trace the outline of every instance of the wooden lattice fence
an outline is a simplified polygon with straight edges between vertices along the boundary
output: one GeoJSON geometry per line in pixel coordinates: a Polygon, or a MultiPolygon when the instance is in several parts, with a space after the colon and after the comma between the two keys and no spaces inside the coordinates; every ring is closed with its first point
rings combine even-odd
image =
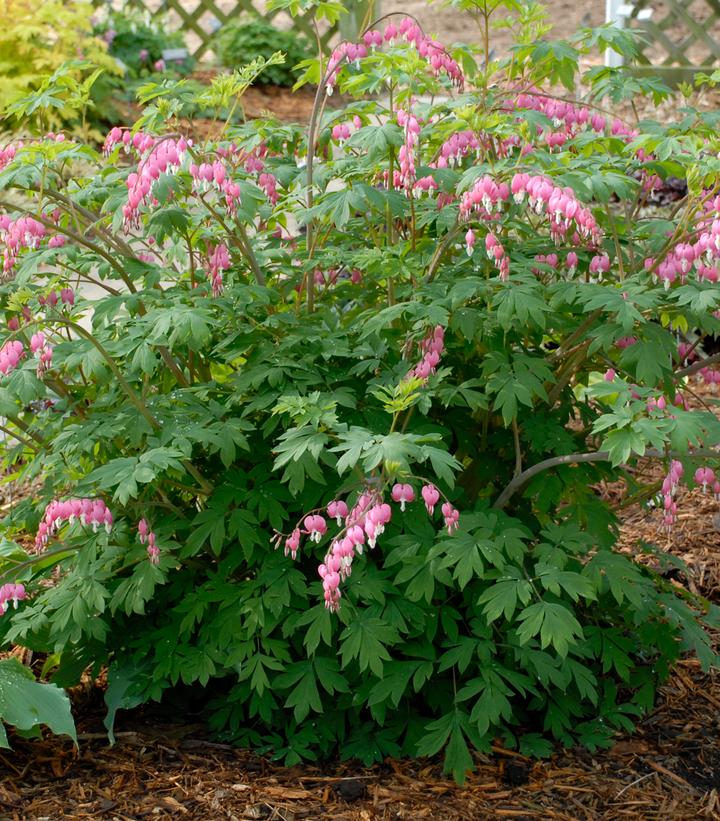
{"type": "Polygon", "coordinates": [[[639,63],[643,73],[657,73],[670,80],[684,80],[697,71],[712,71],[720,65],[720,0],[635,0],[628,23],[641,34],[639,63]]]}
{"type": "MultiPolygon", "coordinates": [[[[311,17],[298,16],[291,19],[282,12],[267,10],[262,2],[250,0],[123,0],[119,2],[111,0],[96,0],[96,5],[107,5],[117,9],[124,6],[137,8],[148,11],[154,15],[162,15],[174,30],[182,30],[186,36],[190,52],[197,58],[202,58],[212,47],[211,41],[213,36],[222,25],[242,14],[256,15],[283,28],[290,28],[305,35],[313,42],[315,38],[311,17]]],[[[335,33],[335,29],[325,26],[321,32],[321,38],[325,45],[335,33]]]]}

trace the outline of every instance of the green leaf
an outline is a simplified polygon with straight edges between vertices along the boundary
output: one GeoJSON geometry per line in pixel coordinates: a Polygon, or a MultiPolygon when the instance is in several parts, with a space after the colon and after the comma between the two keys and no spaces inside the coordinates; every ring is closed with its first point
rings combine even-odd
{"type": "Polygon", "coordinates": [[[467,715],[456,709],[427,726],[425,734],[418,744],[417,754],[421,756],[429,756],[434,755],[447,744],[445,752],[444,771],[452,773],[458,784],[464,783],[467,773],[473,769],[473,761],[465,738],[464,729],[470,724],[467,715]]]}
{"type": "Polygon", "coordinates": [[[542,649],[552,645],[560,656],[566,656],[570,645],[583,636],[582,627],[571,611],[566,607],[560,604],[545,601],[541,601],[531,605],[523,610],[519,616],[520,625],[517,632],[520,643],[524,644],[539,633],[542,649]]]}
{"type": "MultiPolygon", "coordinates": [[[[64,690],[52,684],[38,683],[35,679],[31,671],[14,658],[0,659],[0,719],[22,731],[30,731],[42,725],[47,725],[55,734],[69,735],[77,745],[77,737],[69,700],[64,690]]],[[[0,747],[9,747],[4,727],[0,736],[0,747]]]]}
{"type": "Polygon", "coordinates": [[[397,643],[398,637],[396,629],[380,619],[366,616],[355,619],[340,635],[341,645],[340,645],[343,669],[353,660],[357,658],[361,672],[369,668],[378,677],[383,676],[383,663],[392,660],[385,646],[397,643]]]}
{"type": "Polygon", "coordinates": [[[137,670],[131,666],[120,667],[113,663],[108,670],[108,684],[104,698],[107,709],[107,714],[103,722],[108,732],[108,738],[111,745],[115,744],[114,727],[115,718],[118,709],[131,709],[144,702],[144,698],[132,690],[137,687],[137,670]]]}
{"type": "Polygon", "coordinates": [[[503,615],[507,621],[510,621],[519,603],[527,604],[532,595],[532,587],[528,579],[501,579],[490,586],[478,599],[478,605],[484,605],[482,612],[487,618],[489,624],[503,615]]]}

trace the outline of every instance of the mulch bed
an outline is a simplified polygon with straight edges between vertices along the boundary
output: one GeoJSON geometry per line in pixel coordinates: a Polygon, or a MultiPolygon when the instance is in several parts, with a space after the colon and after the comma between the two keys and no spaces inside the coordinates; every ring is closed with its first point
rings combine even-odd
{"type": "Polygon", "coordinates": [[[443,821],[475,821],[493,818],[578,820],[583,819],[720,819],[720,743],[720,672],[702,673],[694,659],[680,663],[655,712],[642,721],[635,736],[622,738],[612,750],[592,754],[583,749],[571,749],[539,763],[498,747],[491,758],[478,755],[478,769],[461,788],[442,776],[439,761],[388,761],[371,769],[347,764],[283,768],[263,758],[203,739],[197,726],[138,726],[119,733],[117,746],[109,748],[103,733],[83,731],[87,720],[80,718],[80,752],[69,741],[56,738],[33,742],[13,739],[13,750],[0,753],[0,819],[109,819],[226,819],[368,821],[376,819],[437,819],[443,821]]]}

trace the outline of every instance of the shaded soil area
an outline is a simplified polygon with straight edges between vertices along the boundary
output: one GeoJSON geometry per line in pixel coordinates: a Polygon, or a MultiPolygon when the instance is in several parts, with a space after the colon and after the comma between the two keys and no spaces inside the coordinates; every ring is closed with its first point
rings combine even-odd
{"type": "Polygon", "coordinates": [[[204,739],[198,726],[134,724],[126,719],[115,748],[108,748],[104,734],[98,730],[100,710],[89,704],[80,720],[80,751],[67,740],[49,738],[41,743],[13,739],[13,751],[0,753],[0,819],[100,819],[128,821],[132,819],[261,819],[265,821],[415,819],[451,821],[510,818],[526,821],[597,819],[720,819],[720,742],[720,673],[703,674],[693,659],[679,665],[656,711],[641,723],[635,736],[620,739],[613,749],[593,754],[581,749],[568,750],[547,761],[536,762],[497,746],[492,757],[478,757],[478,769],[461,788],[443,776],[439,761],[389,761],[371,769],[349,764],[281,768],[268,760],[204,739]]]}

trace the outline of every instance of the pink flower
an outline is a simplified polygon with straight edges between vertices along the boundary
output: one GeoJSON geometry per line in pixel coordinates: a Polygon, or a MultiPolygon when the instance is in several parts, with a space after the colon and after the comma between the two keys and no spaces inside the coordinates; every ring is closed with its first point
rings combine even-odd
{"type": "Polygon", "coordinates": [[[437,326],[431,331],[430,331],[420,344],[420,349],[423,355],[422,359],[408,375],[424,380],[434,373],[444,350],[444,328],[441,326],[437,326]]]}
{"type": "Polygon", "coordinates": [[[459,525],[459,513],[448,501],[442,505],[441,511],[444,517],[445,526],[447,527],[448,533],[451,535],[453,531],[457,529],[459,525]]]}
{"type": "Polygon", "coordinates": [[[304,520],[304,525],[311,541],[318,543],[321,541],[322,537],[327,531],[327,525],[324,518],[318,515],[309,515],[304,520]]]}
{"type": "Polygon", "coordinates": [[[392,515],[392,511],[389,505],[385,503],[381,503],[374,506],[369,510],[365,519],[364,526],[365,532],[368,537],[368,544],[371,549],[375,546],[377,538],[384,532],[385,526],[390,520],[392,515]]]}
{"type": "Polygon", "coordinates": [[[37,353],[45,344],[45,338],[42,332],[39,332],[32,335],[30,345],[32,353],[37,353]]]}
{"type": "Polygon", "coordinates": [[[468,256],[472,256],[474,246],[475,242],[475,235],[472,229],[468,229],[465,237],[466,249],[468,256]]]}
{"type": "Polygon", "coordinates": [[[230,259],[227,247],[223,244],[220,244],[210,251],[209,258],[210,277],[212,285],[212,293],[214,297],[218,297],[222,293],[223,287],[223,271],[230,267],[230,259]]]}
{"type": "Polygon", "coordinates": [[[150,530],[148,522],[143,518],[138,523],[138,533],[140,544],[147,544],[147,554],[151,564],[155,565],[159,564],[159,560],[160,552],[156,545],[156,536],[154,532],[150,530]]]}
{"type": "Polygon", "coordinates": [[[301,536],[300,528],[295,528],[290,536],[286,539],[284,552],[286,557],[289,553],[294,561],[295,560],[300,546],[301,536]]]}
{"type": "Polygon", "coordinates": [[[330,518],[335,518],[338,526],[342,525],[342,521],[348,514],[348,509],[347,504],[343,501],[331,501],[327,508],[327,513],[330,518]]]}
{"type": "Polygon", "coordinates": [[[4,259],[3,268],[4,274],[9,274],[13,271],[20,249],[27,249],[34,250],[38,248],[46,233],[44,225],[31,217],[21,217],[14,221],[7,218],[0,223],[0,241],[4,242],[5,246],[3,253],[4,259]]]}
{"type": "Polygon", "coordinates": [[[359,525],[355,525],[348,528],[346,536],[350,541],[353,545],[358,546],[363,544],[365,540],[365,535],[363,529],[359,525]]]}
{"type": "Polygon", "coordinates": [[[702,485],[703,492],[705,492],[708,485],[712,485],[715,481],[715,475],[713,470],[709,468],[698,468],[695,473],[694,478],[696,483],[702,485]]]}
{"type": "Polygon", "coordinates": [[[6,342],[0,349],[0,373],[7,375],[17,367],[25,352],[22,342],[18,340],[12,340],[6,342]]]}
{"type": "Polygon", "coordinates": [[[434,513],[435,506],[440,498],[439,492],[435,486],[431,484],[426,484],[421,490],[421,494],[428,512],[431,517],[434,513]]]}
{"type": "Polygon", "coordinates": [[[159,565],[160,551],[155,542],[156,537],[154,532],[150,531],[148,535],[147,553],[150,563],[154,565],[159,565]]]}
{"type": "Polygon", "coordinates": [[[42,378],[43,374],[52,366],[53,351],[52,346],[47,342],[42,332],[38,332],[32,335],[30,345],[32,353],[36,354],[38,358],[37,374],[38,378],[42,378]]]}
{"type": "Polygon", "coordinates": [[[395,484],[392,489],[391,494],[393,501],[401,503],[400,504],[401,511],[404,512],[406,503],[412,503],[415,498],[414,490],[410,484],[395,484]]]}
{"type": "Polygon", "coordinates": [[[27,598],[25,587],[21,584],[8,583],[0,586],[0,615],[4,615],[8,608],[8,602],[12,602],[14,609],[17,609],[18,602],[27,598]]]}

